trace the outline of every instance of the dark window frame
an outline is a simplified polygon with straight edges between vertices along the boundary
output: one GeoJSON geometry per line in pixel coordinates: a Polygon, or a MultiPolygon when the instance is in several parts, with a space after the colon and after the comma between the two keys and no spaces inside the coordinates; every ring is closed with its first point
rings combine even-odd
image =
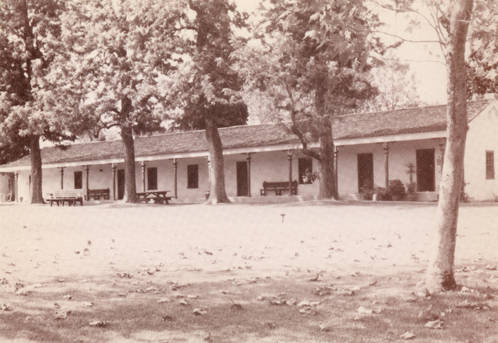
{"type": "Polygon", "coordinates": [[[495,179],[495,175],[494,156],[494,151],[488,149],[485,153],[485,165],[486,179],[489,180],[495,179]]]}
{"type": "Polygon", "coordinates": [[[73,175],[74,185],[74,189],[83,189],[83,172],[81,171],[74,171],[73,175]]]}
{"type": "Polygon", "coordinates": [[[157,190],[158,188],[158,172],[157,167],[148,167],[147,170],[147,190],[157,190]]]}
{"type": "Polygon", "coordinates": [[[192,165],[187,165],[187,188],[190,189],[198,189],[199,187],[199,165],[197,164],[190,164],[192,165]]]}
{"type": "Polygon", "coordinates": [[[304,176],[306,172],[306,169],[310,169],[309,170],[311,174],[313,171],[313,161],[311,157],[299,157],[298,160],[298,176],[299,184],[309,184],[313,183],[311,178],[306,182],[304,182],[304,176]]]}

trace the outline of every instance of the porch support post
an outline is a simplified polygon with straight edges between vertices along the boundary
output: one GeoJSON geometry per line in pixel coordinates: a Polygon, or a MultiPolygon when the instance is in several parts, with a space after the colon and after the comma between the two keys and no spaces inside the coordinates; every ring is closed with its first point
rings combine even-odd
{"type": "Polygon", "coordinates": [[[248,153],[247,156],[247,181],[248,195],[250,198],[251,194],[251,153],[248,153]]]}
{"type": "Polygon", "coordinates": [[[178,163],[176,158],[173,158],[174,174],[174,196],[176,200],[178,197],[178,184],[177,175],[178,163]]]}
{"type": "Polygon", "coordinates": [[[338,190],[338,170],[339,172],[338,164],[339,148],[336,146],[334,146],[334,178],[336,198],[338,198],[339,191],[338,190]]]}
{"type": "Polygon", "coordinates": [[[142,182],[143,192],[147,191],[146,190],[146,166],[145,161],[143,161],[141,162],[142,176],[142,182]]]}
{"type": "Polygon", "coordinates": [[[89,165],[86,165],[85,168],[85,200],[89,201],[89,173],[90,169],[89,165]]]}
{"type": "Polygon", "coordinates": [[[64,167],[61,167],[60,170],[60,189],[63,190],[64,184],[64,167]]]}
{"type": "Polygon", "coordinates": [[[115,200],[117,199],[116,194],[116,174],[117,168],[115,164],[112,164],[112,199],[115,200]]]}
{"type": "Polygon", "coordinates": [[[292,150],[288,150],[287,153],[287,155],[289,163],[289,196],[293,195],[292,194],[292,168],[293,152],[292,150]]]}
{"type": "Polygon", "coordinates": [[[384,152],[384,160],[385,178],[385,187],[387,191],[387,189],[389,185],[389,143],[385,142],[383,146],[384,152]]]}
{"type": "Polygon", "coordinates": [[[19,184],[18,186],[19,180],[19,171],[18,173],[16,170],[14,180],[15,178],[14,185],[14,190],[15,202],[20,202],[19,199],[19,184]]]}

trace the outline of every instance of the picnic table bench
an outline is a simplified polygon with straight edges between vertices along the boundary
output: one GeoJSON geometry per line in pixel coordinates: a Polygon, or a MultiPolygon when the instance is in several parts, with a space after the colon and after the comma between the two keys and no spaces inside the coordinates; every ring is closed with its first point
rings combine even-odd
{"type": "MultiPolygon", "coordinates": [[[[266,194],[270,191],[274,191],[276,195],[282,195],[283,190],[284,191],[289,191],[289,183],[288,181],[284,182],[272,182],[264,181],[263,184],[263,188],[259,191],[262,196],[268,195],[266,194]]],[[[292,181],[290,185],[291,189],[290,190],[290,194],[293,195],[297,195],[297,181],[292,181]]]]}
{"type": "Polygon", "coordinates": [[[150,201],[151,200],[155,203],[160,203],[169,204],[169,200],[171,200],[171,197],[166,194],[170,191],[159,191],[149,190],[151,191],[141,192],[137,192],[137,197],[139,201],[142,201],[146,203],[150,201]]]}
{"type": "Polygon", "coordinates": [[[103,199],[105,200],[109,200],[110,198],[110,192],[109,188],[105,189],[89,189],[88,192],[88,200],[92,200],[90,199],[97,200],[103,199]]]}
{"type": "Polygon", "coordinates": [[[82,195],[77,193],[78,192],[64,191],[59,191],[61,192],[49,193],[49,197],[46,199],[50,204],[51,207],[54,203],[56,203],[58,207],[61,203],[63,207],[66,201],[68,205],[69,206],[75,206],[78,202],[82,207],[83,205],[83,199],[82,195]]]}

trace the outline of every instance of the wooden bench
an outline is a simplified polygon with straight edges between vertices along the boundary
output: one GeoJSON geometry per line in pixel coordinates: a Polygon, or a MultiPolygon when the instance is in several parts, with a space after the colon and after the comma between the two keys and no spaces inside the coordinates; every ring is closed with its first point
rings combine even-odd
{"type": "MultiPolygon", "coordinates": [[[[284,191],[289,191],[289,182],[270,182],[264,181],[263,184],[263,188],[259,191],[262,196],[266,196],[269,191],[274,191],[276,195],[282,195],[283,190],[284,191]]],[[[292,181],[291,184],[290,194],[293,195],[297,195],[297,181],[292,181]]]]}
{"type": "Polygon", "coordinates": [[[45,200],[50,203],[50,207],[51,206],[55,203],[56,203],[58,207],[61,203],[63,207],[66,201],[67,202],[68,206],[75,206],[78,202],[82,207],[83,205],[83,197],[79,194],[77,192],[65,191],[59,191],[61,192],[57,192],[49,194],[49,197],[45,200]]]}
{"type": "Polygon", "coordinates": [[[88,192],[88,200],[101,200],[99,199],[108,200],[110,199],[110,191],[107,187],[107,189],[89,189],[88,192]]]}
{"type": "Polygon", "coordinates": [[[172,198],[166,194],[170,191],[147,191],[145,192],[137,192],[137,197],[139,201],[146,202],[146,203],[152,200],[154,203],[158,203],[169,204],[169,200],[173,199],[172,198]]]}

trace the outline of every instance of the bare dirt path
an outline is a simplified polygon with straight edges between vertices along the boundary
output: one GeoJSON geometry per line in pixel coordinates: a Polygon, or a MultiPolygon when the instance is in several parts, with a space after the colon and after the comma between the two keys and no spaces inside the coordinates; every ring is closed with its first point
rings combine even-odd
{"type": "MultiPolygon", "coordinates": [[[[414,325],[423,326],[417,320],[418,313],[429,306],[440,307],[439,316],[446,310],[458,311],[458,301],[467,300],[474,307],[486,296],[493,297],[498,287],[498,206],[464,206],[461,210],[457,247],[457,276],[468,294],[454,294],[456,298],[420,299],[414,304],[408,298],[422,276],[431,248],[435,207],[406,205],[353,205],[321,203],[283,205],[226,205],[220,206],[186,205],[160,206],[149,205],[131,206],[122,204],[76,207],[22,206],[0,206],[0,304],[11,308],[0,309],[0,340],[25,342],[54,341],[176,342],[183,341],[271,342],[276,341],[396,341],[414,325]]],[[[462,342],[471,341],[475,330],[462,330],[455,324],[454,330],[426,329],[416,333],[414,340],[454,342],[462,335],[462,342]],[[443,332],[452,339],[444,340],[443,332]]],[[[477,338],[492,337],[496,315],[489,317],[459,315],[455,323],[463,318],[483,325],[477,338]]],[[[490,297],[485,306],[495,306],[490,297]]],[[[486,316],[490,310],[479,310],[486,316]]]]}

